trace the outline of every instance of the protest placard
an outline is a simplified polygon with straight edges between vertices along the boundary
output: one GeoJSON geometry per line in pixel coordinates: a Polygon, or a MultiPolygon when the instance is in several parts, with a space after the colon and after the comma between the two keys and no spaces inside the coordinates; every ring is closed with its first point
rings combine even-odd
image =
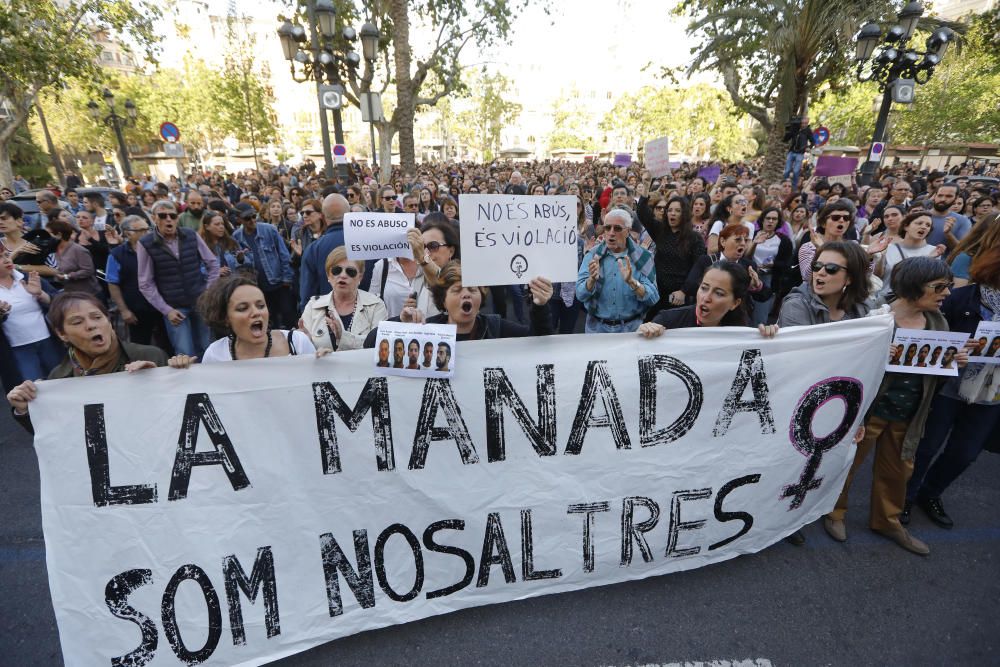
{"type": "Polygon", "coordinates": [[[955,358],[968,339],[968,335],[960,332],[936,331],[898,328],[893,339],[891,352],[885,369],[892,372],[955,376],[959,375],[955,358]]]}
{"type": "Polygon", "coordinates": [[[480,286],[524,284],[540,275],[554,282],[575,281],[578,269],[576,211],[577,198],[572,196],[538,196],[465,194],[459,199],[463,285],[480,286]]]}
{"type": "Polygon", "coordinates": [[[374,211],[376,212],[349,213],[344,216],[344,237],[348,258],[354,260],[367,260],[400,257],[412,257],[412,253],[407,237],[407,231],[415,226],[415,217],[413,213],[389,213],[374,211]]]}
{"type": "Polygon", "coordinates": [[[456,357],[456,326],[452,324],[421,324],[387,321],[382,321],[378,327],[375,350],[374,362],[377,374],[417,377],[451,378],[454,374],[456,357]]]}
{"type": "Polygon", "coordinates": [[[849,157],[842,157],[830,155],[820,155],[817,159],[814,172],[815,176],[825,178],[829,184],[834,184],[839,183],[843,185],[850,185],[851,181],[851,177],[855,172],[857,165],[857,159],[849,157]]]}
{"type": "Polygon", "coordinates": [[[982,321],[978,326],[973,338],[976,342],[976,348],[970,352],[969,362],[996,364],[1000,364],[1000,322],[982,321]]]}
{"type": "Polygon", "coordinates": [[[715,184],[721,174],[721,167],[717,165],[703,167],[699,170],[697,175],[705,180],[708,186],[710,187],[715,184]]]}
{"type": "Polygon", "coordinates": [[[645,166],[653,178],[665,176],[671,172],[671,164],[669,158],[669,137],[662,137],[646,143],[644,151],[645,166]]]}
{"type": "Polygon", "coordinates": [[[632,157],[630,153],[615,153],[613,160],[613,165],[617,167],[626,167],[632,164],[632,157]]]}
{"type": "Polygon", "coordinates": [[[620,334],[462,342],[462,364],[451,380],[373,376],[371,350],[211,364],[41,382],[30,412],[35,425],[50,589],[66,665],[260,665],[346,635],[471,607],[687,570],[760,550],[832,510],[855,455],[853,437],[879,385],[892,327],[891,316],[880,316],[832,324],[784,329],[772,340],[739,326],[671,331],[656,340],[620,334]]]}

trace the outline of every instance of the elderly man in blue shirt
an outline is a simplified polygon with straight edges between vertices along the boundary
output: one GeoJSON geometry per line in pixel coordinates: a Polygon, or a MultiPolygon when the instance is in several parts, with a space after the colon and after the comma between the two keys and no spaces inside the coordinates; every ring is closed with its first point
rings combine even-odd
{"type": "Polygon", "coordinates": [[[576,290],[577,299],[584,304],[588,314],[585,325],[585,333],[606,333],[633,332],[637,330],[647,310],[658,302],[659,296],[656,284],[655,267],[652,254],[631,239],[632,214],[626,208],[614,208],[605,215],[603,241],[599,243],[584,256],[577,279],[576,290]]]}

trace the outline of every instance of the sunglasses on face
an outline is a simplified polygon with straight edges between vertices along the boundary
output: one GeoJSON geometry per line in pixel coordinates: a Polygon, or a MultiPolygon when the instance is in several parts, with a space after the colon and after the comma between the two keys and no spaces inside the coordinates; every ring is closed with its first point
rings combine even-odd
{"type": "Polygon", "coordinates": [[[834,275],[846,268],[846,267],[833,263],[822,263],[817,261],[812,263],[811,268],[813,273],[817,273],[821,270],[823,270],[829,275],[834,275]]]}
{"type": "Polygon", "coordinates": [[[301,212],[303,216],[305,216],[314,213],[316,213],[316,211],[311,209],[305,209],[301,212]]]}
{"type": "Polygon", "coordinates": [[[383,198],[384,201],[392,201],[396,199],[396,195],[384,195],[383,198]]]}
{"type": "Polygon", "coordinates": [[[356,278],[359,272],[357,268],[353,267],[349,267],[333,266],[330,271],[331,275],[338,276],[342,273],[346,273],[349,278],[356,278]]]}
{"type": "Polygon", "coordinates": [[[433,241],[425,243],[425,248],[430,251],[433,252],[443,247],[450,247],[450,244],[433,241]]]}
{"type": "Polygon", "coordinates": [[[850,219],[850,216],[847,214],[832,214],[827,217],[827,220],[832,221],[846,221],[850,219]]]}
{"type": "Polygon", "coordinates": [[[605,232],[620,233],[625,231],[625,227],[620,225],[606,225],[604,228],[605,232]]]}
{"type": "Polygon", "coordinates": [[[149,227],[144,227],[140,228],[131,228],[125,231],[128,233],[144,233],[149,231],[149,227]]]}
{"type": "Polygon", "coordinates": [[[664,211],[666,210],[666,206],[662,205],[658,205],[654,207],[655,212],[656,211],[664,211]]]}
{"type": "Polygon", "coordinates": [[[169,219],[174,220],[178,219],[178,214],[174,212],[158,212],[157,215],[158,219],[165,220],[169,219]]]}

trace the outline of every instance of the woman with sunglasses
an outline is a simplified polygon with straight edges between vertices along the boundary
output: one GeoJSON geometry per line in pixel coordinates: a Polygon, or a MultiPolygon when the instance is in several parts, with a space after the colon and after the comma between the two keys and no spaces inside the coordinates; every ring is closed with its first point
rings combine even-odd
{"type": "MultiPolygon", "coordinates": [[[[871,530],[891,540],[911,553],[927,555],[930,551],[926,544],[911,535],[899,520],[905,504],[907,485],[914,468],[914,459],[941,377],[933,375],[887,371],[866,416],[864,437],[859,444],[854,461],[834,510],[824,518],[824,529],[837,542],[846,542],[847,532],[844,520],[848,505],[848,491],[857,472],[871,451],[875,450],[869,524],[871,530]]],[[[895,267],[891,281],[892,290],[897,296],[891,307],[896,327],[922,330],[949,331],[949,325],[940,309],[952,286],[952,273],[944,262],[926,257],[906,258],[895,267]]],[[[956,356],[957,366],[964,367],[968,361],[968,350],[963,348],[956,356]]]]}
{"type": "Polygon", "coordinates": [[[460,245],[459,228],[448,220],[440,211],[428,215],[419,229],[412,229],[407,233],[413,257],[424,273],[424,279],[419,286],[415,298],[412,293],[404,303],[403,308],[415,308],[426,316],[436,315],[439,311],[435,305],[430,287],[436,280],[442,268],[450,261],[460,259],[460,245]]]}
{"type": "MultiPolygon", "coordinates": [[[[812,232],[810,240],[803,243],[798,253],[799,268],[804,283],[809,283],[812,263],[818,251],[825,243],[837,241],[845,241],[845,234],[853,225],[855,209],[849,201],[841,199],[824,205],[817,214],[817,220],[816,229],[812,232]]],[[[874,241],[867,249],[867,253],[871,257],[884,250],[888,246],[890,241],[888,237],[883,237],[874,241]]]]}
{"type": "Polygon", "coordinates": [[[779,312],[778,323],[781,327],[809,325],[861,318],[868,314],[868,281],[867,277],[868,257],[858,244],[848,241],[834,241],[824,245],[810,268],[810,281],[797,286],[785,297],[779,312]]]}
{"type": "Polygon", "coordinates": [[[344,246],[338,246],[326,258],[326,270],[331,292],[325,295],[311,297],[303,311],[300,326],[308,335],[316,349],[327,349],[333,351],[361,349],[367,335],[378,327],[378,323],[389,317],[384,302],[376,296],[359,288],[365,270],[365,261],[349,260],[344,246]]]}

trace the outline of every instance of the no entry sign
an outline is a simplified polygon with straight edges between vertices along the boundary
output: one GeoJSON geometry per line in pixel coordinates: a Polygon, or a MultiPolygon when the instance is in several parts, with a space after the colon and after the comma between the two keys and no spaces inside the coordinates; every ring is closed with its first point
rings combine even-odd
{"type": "Polygon", "coordinates": [[[164,142],[174,143],[180,140],[180,131],[176,124],[169,122],[163,122],[160,127],[160,135],[164,142]]]}

